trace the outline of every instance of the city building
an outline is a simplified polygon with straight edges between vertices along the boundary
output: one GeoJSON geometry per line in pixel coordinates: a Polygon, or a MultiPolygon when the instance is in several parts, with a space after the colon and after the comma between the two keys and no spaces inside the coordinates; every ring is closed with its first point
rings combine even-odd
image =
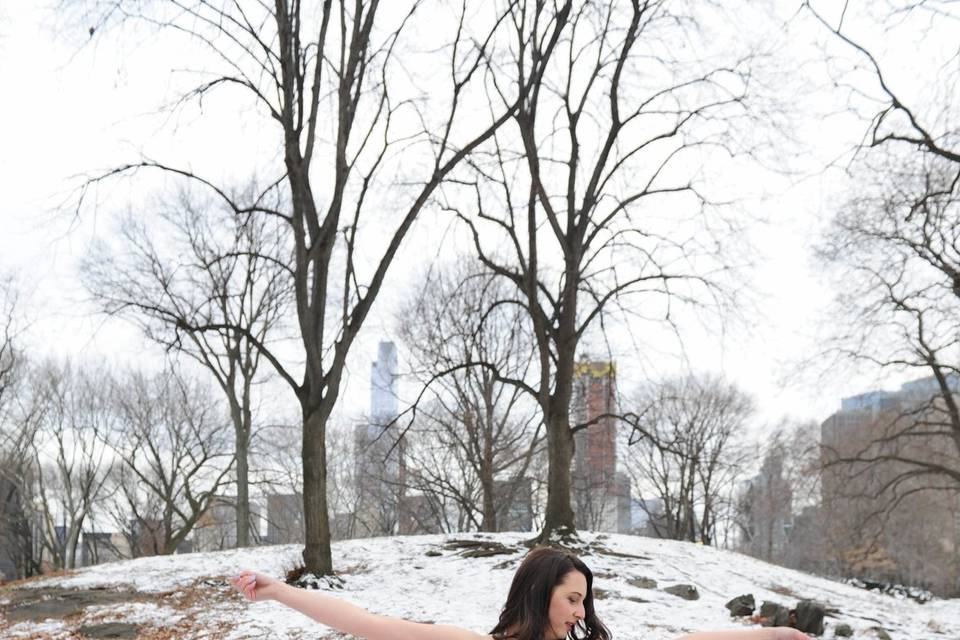
{"type": "Polygon", "coordinates": [[[164,552],[164,537],[162,520],[150,518],[134,518],[129,525],[129,533],[131,557],[141,557],[159,555],[164,552]]]}
{"type": "MultiPolygon", "coordinates": [[[[212,498],[208,506],[198,519],[192,531],[192,550],[201,552],[231,549],[237,547],[236,522],[236,498],[232,496],[218,496],[212,498]]],[[[260,514],[255,504],[251,503],[250,508],[250,544],[256,544],[260,542],[259,528],[260,514]]]]}
{"type": "MultiPolygon", "coordinates": [[[[843,399],[839,410],[821,424],[821,450],[823,470],[821,486],[823,538],[838,571],[846,575],[922,586],[942,595],[960,595],[960,491],[945,491],[943,479],[930,474],[909,474],[917,468],[905,461],[911,459],[937,464],[956,465],[956,445],[946,434],[935,434],[948,412],[938,382],[931,377],[905,383],[897,391],[874,391],[843,399]],[[858,461],[838,463],[839,459],[860,457],[858,461]]],[[[960,390],[960,378],[951,375],[947,383],[953,392],[960,390]]]]}
{"type": "Polygon", "coordinates": [[[128,541],[123,534],[115,532],[83,532],[80,551],[80,566],[87,566],[125,559],[130,557],[128,541]]]}
{"type": "Polygon", "coordinates": [[[585,361],[577,364],[575,371],[571,417],[573,424],[590,425],[574,435],[575,449],[572,473],[573,504],[577,528],[599,531],[628,532],[631,527],[630,483],[624,473],[617,471],[617,444],[620,421],[617,417],[616,394],[616,369],[614,363],[585,361]]]}
{"type": "Polygon", "coordinates": [[[662,532],[666,531],[665,517],[663,500],[659,498],[630,498],[630,517],[629,534],[651,537],[661,537],[662,532]]]}
{"type": "Polygon", "coordinates": [[[414,535],[435,534],[443,532],[442,524],[438,515],[438,510],[443,506],[432,503],[431,496],[419,493],[415,494],[405,493],[402,497],[399,512],[398,535],[414,535]]]}
{"type": "Polygon", "coordinates": [[[782,564],[788,552],[790,531],[793,524],[793,491],[789,481],[785,475],[783,454],[778,450],[767,455],[758,474],[743,483],[739,499],[741,515],[742,541],[742,550],[750,555],[764,560],[782,564]]]}
{"type": "Polygon", "coordinates": [[[390,341],[380,341],[378,349],[378,358],[371,366],[371,395],[369,420],[355,426],[354,437],[356,506],[354,528],[354,534],[358,537],[392,535],[398,531],[400,518],[400,506],[404,495],[405,471],[403,463],[404,441],[396,436],[399,429],[394,428],[398,415],[398,401],[396,389],[397,369],[397,352],[395,344],[390,341]]]}
{"type": "Polygon", "coordinates": [[[516,479],[494,481],[494,501],[497,519],[497,530],[502,531],[516,531],[527,532],[533,529],[533,487],[532,480],[529,476],[516,479]]]}
{"type": "Polygon", "coordinates": [[[303,499],[301,494],[272,494],[267,496],[266,502],[267,522],[267,542],[271,544],[291,544],[304,542],[303,499]]]}

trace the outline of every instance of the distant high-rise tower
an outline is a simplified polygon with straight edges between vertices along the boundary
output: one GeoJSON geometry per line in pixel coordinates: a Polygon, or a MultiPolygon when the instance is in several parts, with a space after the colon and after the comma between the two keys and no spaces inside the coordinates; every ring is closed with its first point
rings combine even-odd
{"type": "Polygon", "coordinates": [[[397,372],[397,354],[395,344],[391,341],[380,341],[378,351],[378,359],[371,364],[371,422],[375,425],[385,426],[397,417],[398,411],[398,404],[395,383],[397,372]]]}
{"type": "MultiPolygon", "coordinates": [[[[942,477],[922,469],[957,463],[957,445],[945,425],[949,424],[947,399],[955,403],[960,397],[960,376],[950,372],[944,379],[929,377],[907,382],[894,391],[877,390],[842,399],[840,409],[820,424],[820,495],[819,521],[806,526],[828,546],[820,546],[829,556],[840,559],[840,570],[853,577],[909,584],[920,581],[937,595],[952,596],[960,590],[960,492],[943,490],[942,477]],[[843,462],[844,458],[861,460],[857,462],[843,462]]],[[[793,523],[788,538],[803,541],[802,520],[793,523]]]]}
{"type": "Polygon", "coordinates": [[[371,365],[371,397],[370,420],[355,427],[355,484],[357,492],[357,502],[355,535],[362,536],[390,535],[396,532],[398,524],[398,511],[403,492],[403,441],[398,442],[392,424],[398,416],[398,403],[395,383],[397,376],[397,356],[395,344],[389,341],[380,341],[377,360],[371,365]]]}
{"type": "Polygon", "coordinates": [[[577,363],[575,371],[571,419],[576,425],[595,421],[588,428],[578,431],[575,437],[575,450],[572,482],[574,508],[577,528],[605,531],[628,531],[630,524],[630,506],[629,485],[624,474],[617,472],[617,435],[619,421],[616,417],[616,368],[613,362],[586,362],[577,363]]]}

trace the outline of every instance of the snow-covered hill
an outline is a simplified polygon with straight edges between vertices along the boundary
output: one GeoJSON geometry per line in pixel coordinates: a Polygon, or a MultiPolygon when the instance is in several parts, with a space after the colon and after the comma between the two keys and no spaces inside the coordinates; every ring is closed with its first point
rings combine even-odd
{"type": "MultiPolygon", "coordinates": [[[[767,599],[792,607],[800,599],[818,599],[837,611],[828,621],[824,637],[830,638],[838,623],[850,624],[856,638],[878,637],[875,628],[885,629],[893,640],[960,640],[960,600],[934,600],[925,604],[872,592],[775,566],[734,553],[692,544],[628,536],[584,533],[581,555],[596,575],[597,611],[617,640],[666,640],[697,629],[742,627],[746,623],[730,617],[723,605],[732,597],[751,592],[758,604],[767,599]],[[692,583],[701,597],[689,601],[666,592],[666,586],[692,583]]],[[[297,565],[301,548],[294,546],[274,546],[214,553],[145,558],[90,567],[71,574],[11,585],[0,591],[0,638],[76,638],[110,621],[137,625],[137,638],[335,638],[334,632],[274,603],[246,603],[233,593],[224,580],[242,568],[253,568],[278,576],[297,565]],[[72,598],[73,590],[86,594],[70,615],[37,621],[42,605],[27,606],[41,595],[54,599],[72,598]]],[[[522,542],[529,534],[465,534],[461,535],[361,539],[334,543],[334,560],[342,580],[342,588],[326,586],[338,595],[377,612],[416,620],[451,623],[486,633],[494,625],[513,573],[525,551],[522,542]],[[453,540],[475,540],[507,546],[506,552],[484,557],[464,557],[470,548],[449,543],[453,540]]]]}

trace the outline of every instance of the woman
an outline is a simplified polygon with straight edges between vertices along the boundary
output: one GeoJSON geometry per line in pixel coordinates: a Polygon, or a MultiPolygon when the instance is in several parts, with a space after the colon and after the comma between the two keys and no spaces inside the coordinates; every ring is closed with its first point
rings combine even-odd
{"type": "MultiPolygon", "coordinates": [[[[343,633],[374,640],[561,640],[568,638],[579,640],[610,640],[611,634],[595,615],[592,592],[593,574],[582,561],[571,553],[550,548],[538,548],[529,553],[515,574],[498,623],[488,636],[454,626],[426,624],[378,615],[323,593],[306,591],[258,573],[243,570],[232,582],[248,600],[275,600],[343,633]]],[[[794,629],[779,627],[692,633],[678,640],[810,640],[806,635],[794,629]]]]}

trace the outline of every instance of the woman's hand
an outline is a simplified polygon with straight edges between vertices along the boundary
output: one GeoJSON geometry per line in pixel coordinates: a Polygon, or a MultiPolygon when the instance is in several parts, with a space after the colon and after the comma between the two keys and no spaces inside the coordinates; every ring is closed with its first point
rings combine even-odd
{"type": "Polygon", "coordinates": [[[251,601],[258,601],[270,599],[274,597],[274,592],[281,583],[275,579],[260,573],[247,570],[243,570],[236,576],[231,579],[231,583],[240,591],[245,598],[251,601]]]}

